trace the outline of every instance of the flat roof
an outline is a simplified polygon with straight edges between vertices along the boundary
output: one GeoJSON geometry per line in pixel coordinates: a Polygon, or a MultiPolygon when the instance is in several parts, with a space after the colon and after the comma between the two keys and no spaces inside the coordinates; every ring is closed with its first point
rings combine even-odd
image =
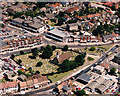
{"type": "Polygon", "coordinates": [[[84,73],[77,78],[86,82],[88,82],[92,79],[89,78],[92,76],[85,73],[84,73]]]}
{"type": "Polygon", "coordinates": [[[95,69],[100,70],[101,70],[102,73],[104,71],[104,67],[99,65],[98,65],[94,67],[95,69]]]}
{"type": "Polygon", "coordinates": [[[32,24],[30,24],[28,25],[35,28],[39,28],[43,26],[44,26],[44,24],[36,23],[36,22],[32,24]]]}
{"type": "Polygon", "coordinates": [[[57,29],[53,29],[53,30],[47,32],[61,37],[69,36],[68,35],[68,34],[62,31],[57,29]]]}
{"type": "Polygon", "coordinates": [[[14,20],[14,21],[22,23],[22,22],[25,20],[20,18],[16,18],[12,20],[14,20]]]}

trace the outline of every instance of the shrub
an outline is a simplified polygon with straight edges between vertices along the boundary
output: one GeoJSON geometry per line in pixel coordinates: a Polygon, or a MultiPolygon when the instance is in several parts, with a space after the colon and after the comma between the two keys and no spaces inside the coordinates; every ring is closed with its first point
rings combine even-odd
{"type": "Polygon", "coordinates": [[[67,51],[68,50],[68,46],[66,44],[62,49],[62,51],[67,51]]]}
{"type": "Polygon", "coordinates": [[[95,59],[91,57],[88,57],[87,60],[92,61],[95,59]]]}
{"type": "Polygon", "coordinates": [[[23,55],[25,53],[22,51],[20,51],[20,54],[23,55]]]}
{"type": "Polygon", "coordinates": [[[42,62],[38,62],[36,66],[36,67],[40,67],[42,64],[42,62]]]}
{"type": "Polygon", "coordinates": [[[92,47],[88,50],[92,51],[95,51],[95,47],[92,47]]]}

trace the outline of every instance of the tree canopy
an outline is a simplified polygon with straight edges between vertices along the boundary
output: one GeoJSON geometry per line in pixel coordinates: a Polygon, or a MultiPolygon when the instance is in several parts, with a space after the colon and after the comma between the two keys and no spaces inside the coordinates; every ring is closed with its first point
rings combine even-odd
{"type": "Polygon", "coordinates": [[[31,50],[32,52],[33,57],[37,58],[35,57],[37,57],[39,52],[37,48],[35,48],[31,50]]]}
{"type": "Polygon", "coordinates": [[[46,45],[48,46],[44,47],[42,55],[42,57],[48,59],[53,55],[53,51],[51,46],[50,45],[46,45]]]}
{"type": "Polygon", "coordinates": [[[68,49],[68,45],[65,45],[62,49],[62,51],[67,51],[68,49]]]}
{"type": "Polygon", "coordinates": [[[81,96],[88,96],[83,88],[82,90],[78,90],[74,92],[76,94],[74,95],[81,96]]]}

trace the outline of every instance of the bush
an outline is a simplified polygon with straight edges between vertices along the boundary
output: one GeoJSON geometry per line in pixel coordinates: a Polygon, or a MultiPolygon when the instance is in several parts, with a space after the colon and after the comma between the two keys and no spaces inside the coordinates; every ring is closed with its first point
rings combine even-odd
{"type": "Polygon", "coordinates": [[[95,51],[95,47],[92,47],[88,50],[92,51],[95,51]]]}
{"type": "Polygon", "coordinates": [[[23,55],[25,53],[22,51],[20,51],[20,54],[23,55]]]}
{"type": "Polygon", "coordinates": [[[13,54],[9,57],[12,59],[16,58],[15,57],[15,55],[13,54]]]}
{"type": "Polygon", "coordinates": [[[10,76],[14,77],[16,75],[14,74],[10,76]]]}
{"type": "Polygon", "coordinates": [[[52,48],[53,52],[56,48],[56,46],[53,45],[52,48]]]}
{"type": "Polygon", "coordinates": [[[36,67],[40,67],[42,64],[42,62],[38,62],[36,66],[36,67]]]}
{"type": "Polygon", "coordinates": [[[87,60],[92,61],[95,59],[91,57],[88,57],[87,60]]]}
{"type": "Polygon", "coordinates": [[[23,74],[22,70],[18,70],[17,73],[18,71],[18,75],[19,75],[23,74]]]}
{"type": "Polygon", "coordinates": [[[40,73],[37,69],[36,74],[40,74],[40,73]]]}
{"type": "Polygon", "coordinates": [[[62,51],[67,51],[68,50],[68,46],[66,44],[62,49],[62,51]]]}

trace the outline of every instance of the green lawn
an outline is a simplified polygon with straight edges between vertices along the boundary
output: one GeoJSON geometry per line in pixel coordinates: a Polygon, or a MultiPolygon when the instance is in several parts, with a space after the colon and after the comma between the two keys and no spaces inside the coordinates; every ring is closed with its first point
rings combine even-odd
{"type": "Polygon", "coordinates": [[[113,44],[110,45],[100,46],[97,48],[104,49],[107,51],[113,46],[115,45],[113,44]]]}
{"type": "MultiPolygon", "coordinates": [[[[100,46],[95,47],[96,49],[99,48],[105,51],[107,51],[113,46],[115,45],[113,44],[110,45],[100,46]]],[[[95,53],[99,55],[101,53],[96,51],[97,50],[93,51],[89,51],[90,47],[89,49],[88,47],[86,51],[84,47],[82,50],[82,51],[87,53],[90,54],[95,54],[95,53]]]]}
{"type": "Polygon", "coordinates": [[[49,79],[53,81],[51,82],[55,82],[60,80],[72,72],[73,70],[70,71],[58,74],[55,74],[51,76],[48,76],[49,79]]]}

